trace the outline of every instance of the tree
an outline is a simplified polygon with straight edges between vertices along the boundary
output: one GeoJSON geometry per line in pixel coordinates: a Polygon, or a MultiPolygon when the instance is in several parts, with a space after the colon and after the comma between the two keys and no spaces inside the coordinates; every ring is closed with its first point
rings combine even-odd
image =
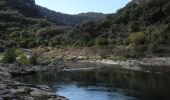
{"type": "Polygon", "coordinates": [[[100,45],[98,46],[103,45],[108,45],[108,43],[107,39],[106,39],[102,37],[97,37],[95,40],[96,45],[100,45]]]}
{"type": "Polygon", "coordinates": [[[6,63],[12,63],[16,61],[16,55],[15,48],[9,48],[5,50],[5,53],[3,58],[3,62],[6,63]]]}
{"type": "Polygon", "coordinates": [[[143,32],[136,32],[138,33],[133,33],[129,35],[130,44],[131,43],[136,45],[140,44],[143,44],[145,39],[145,36],[143,32]]]}

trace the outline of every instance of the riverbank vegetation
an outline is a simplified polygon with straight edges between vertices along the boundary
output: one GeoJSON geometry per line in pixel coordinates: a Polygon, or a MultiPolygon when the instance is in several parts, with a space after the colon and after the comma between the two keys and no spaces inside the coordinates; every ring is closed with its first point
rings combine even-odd
{"type": "Polygon", "coordinates": [[[26,52],[22,51],[22,49],[11,48],[7,48],[4,53],[1,60],[1,63],[7,64],[14,63],[19,66],[33,65],[37,64],[37,58],[38,58],[36,54],[31,53],[33,52],[28,53],[30,52],[26,52]]]}

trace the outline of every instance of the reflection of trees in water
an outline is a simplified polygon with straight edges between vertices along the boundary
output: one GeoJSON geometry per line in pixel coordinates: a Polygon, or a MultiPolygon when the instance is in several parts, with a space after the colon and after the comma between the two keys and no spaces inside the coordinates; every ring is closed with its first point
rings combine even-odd
{"type": "Polygon", "coordinates": [[[83,71],[67,72],[61,73],[63,72],[57,72],[51,71],[42,73],[38,73],[35,75],[24,76],[24,79],[23,77],[19,77],[18,80],[22,82],[30,83],[47,84],[53,87],[55,87],[53,86],[60,83],[60,82],[64,83],[68,83],[73,82],[82,83],[88,85],[105,85],[110,87],[111,88],[117,88],[126,89],[129,91],[137,91],[135,92],[131,92],[133,93],[128,95],[133,95],[142,96],[142,98],[147,99],[150,97],[152,100],[152,96],[154,99],[161,99],[159,98],[166,100],[169,96],[168,94],[170,90],[170,74],[166,73],[160,74],[153,73],[149,73],[137,71],[124,70],[120,69],[103,68],[95,71],[83,71]]]}

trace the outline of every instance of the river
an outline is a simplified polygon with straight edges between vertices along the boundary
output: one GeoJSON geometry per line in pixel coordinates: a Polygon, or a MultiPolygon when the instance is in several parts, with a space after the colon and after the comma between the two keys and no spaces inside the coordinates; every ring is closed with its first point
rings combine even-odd
{"type": "Polygon", "coordinates": [[[33,75],[28,75],[16,77],[14,78],[18,81],[31,84],[42,84],[50,86],[53,90],[55,92],[60,95],[67,97],[70,100],[169,100],[170,98],[170,72],[165,70],[166,71],[160,72],[151,72],[135,71],[121,68],[120,66],[117,66],[101,64],[73,62],[68,62],[65,64],[73,68],[82,68],[86,67],[91,68],[93,67],[98,69],[94,70],[86,70],[82,71],[78,70],[76,71],[62,72],[51,71],[45,72],[39,72],[33,75]]]}

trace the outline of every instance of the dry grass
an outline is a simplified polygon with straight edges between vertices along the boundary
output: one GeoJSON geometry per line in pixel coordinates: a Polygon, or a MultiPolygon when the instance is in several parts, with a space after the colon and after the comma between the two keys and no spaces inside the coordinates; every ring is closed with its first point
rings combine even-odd
{"type": "Polygon", "coordinates": [[[128,48],[127,48],[123,46],[120,46],[115,48],[107,47],[91,47],[77,48],[79,49],[75,48],[69,47],[58,48],[40,47],[32,49],[34,51],[38,53],[36,54],[38,54],[43,58],[48,59],[61,58],[65,57],[66,58],[73,57],[77,58],[75,57],[79,57],[82,58],[80,57],[93,58],[100,58],[98,57],[103,58],[114,57],[122,54],[126,52],[127,50],[128,52],[128,48]]]}

